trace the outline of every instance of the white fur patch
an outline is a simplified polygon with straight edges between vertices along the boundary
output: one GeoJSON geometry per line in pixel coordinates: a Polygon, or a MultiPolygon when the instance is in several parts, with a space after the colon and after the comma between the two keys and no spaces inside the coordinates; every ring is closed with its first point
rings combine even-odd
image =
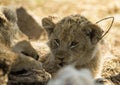
{"type": "Polygon", "coordinates": [[[57,74],[54,79],[50,80],[47,85],[94,85],[94,80],[89,70],[88,69],[84,69],[80,70],[80,71],[75,69],[75,68],[71,66],[68,66],[60,70],[57,74]]]}

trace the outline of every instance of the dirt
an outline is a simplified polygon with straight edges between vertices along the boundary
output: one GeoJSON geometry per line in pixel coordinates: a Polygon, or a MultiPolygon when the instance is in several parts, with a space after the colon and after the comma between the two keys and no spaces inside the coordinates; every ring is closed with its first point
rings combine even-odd
{"type": "MultiPolygon", "coordinates": [[[[9,5],[17,7],[21,7],[21,6],[25,8],[34,18],[41,26],[41,19],[46,16],[54,16],[59,18],[63,18],[65,16],[73,14],[80,14],[84,16],[94,23],[95,23],[100,20],[107,17],[114,17],[114,21],[112,26],[110,30],[105,36],[103,39],[104,39],[104,49],[106,49],[106,55],[108,58],[112,56],[117,57],[117,58],[120,57],[120,38],[120,5],[120,0],[0,0],[0,5],[9,5]]],[[[111,22],[112,19],[106,19],[108,20],[104,20],[97,24],[104,29],[104,32],[106,32],[110,26],[111,22]]],[[[117,66],[120,66],[120,63],[118,63],[117,66]]],[[[119,72],[117,73],[120,73],[120,69],[119,72]]]]}

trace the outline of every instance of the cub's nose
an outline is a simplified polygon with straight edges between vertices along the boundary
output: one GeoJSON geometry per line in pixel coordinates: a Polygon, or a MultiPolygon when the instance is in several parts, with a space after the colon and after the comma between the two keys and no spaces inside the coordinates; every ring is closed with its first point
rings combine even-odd
{"type": "Polygon", "coordinates": [[[58,58],[60,62],[59,61],[59,66],[62,67],[64,66],[64,62],[63,64],[64,58],[62,57],[60,57],[58,58]]]}
{"type": "Polygon", "coordinates": [[[59,60],[63,61],[65,59],[62,57],[57,59],[59,59],[59,60]]]}

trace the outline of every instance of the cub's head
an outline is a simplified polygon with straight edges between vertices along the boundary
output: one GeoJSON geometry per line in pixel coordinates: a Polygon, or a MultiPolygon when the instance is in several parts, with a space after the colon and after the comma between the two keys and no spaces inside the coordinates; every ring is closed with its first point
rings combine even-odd
{"type": "Polygon", "coordinates": [[[55,62],[61,66],[67,65],[68,64],[72,64],[78,62],[82,65],[88,62],[93,58],[94,58],[95,52],[97,45],[98,42],[102,35],[103,31],[101,28],[94,24],[93,24],[84,17],[80,15],[72,15],[64,18],[56,23],[53,22],[51,18],[43,18],[42,21],[43,26],[46,30],[48,34],[49,40],[48,44],[51,50],[53,56],[52,57],[55,62]]]}

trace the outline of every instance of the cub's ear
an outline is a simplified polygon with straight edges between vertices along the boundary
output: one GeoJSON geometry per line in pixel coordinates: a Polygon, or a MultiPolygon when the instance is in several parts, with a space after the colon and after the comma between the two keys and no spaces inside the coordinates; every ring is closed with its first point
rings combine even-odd
{"type": "Polygon", "coordinates": [[[82,30],[83,30],[86,35],[87,36],[88,36],[92,44],[96,44],[100,39],[101,38],[104,31],[99,27],[97,25],[93,24],[89,24],[85,26],[84,26],[82,30]]]}
{"type": "Polygon", "coordinates": [[[9,22],[13,23],[17,22],[17,17],[16,12],[14,7],[8,6],[5,7],[3,6],[0,7],[0,11],[2,14],[2,16],[0,15],[0,18],[5,20],[5,19],[9,22]],[[3,16],[4,16],[4,18],[2,17],[3,16]]]}
{"type": "Polygon", "coordinates": [[[55,27],[54,21],[53,23],[52,18],[48,18],[50,17],[46,18],[43,18],[42,20],[42,24],[43,26],[46,30],[48,34],[48,36],[51,35],[51,34],[53,31],[55,27]]]}

